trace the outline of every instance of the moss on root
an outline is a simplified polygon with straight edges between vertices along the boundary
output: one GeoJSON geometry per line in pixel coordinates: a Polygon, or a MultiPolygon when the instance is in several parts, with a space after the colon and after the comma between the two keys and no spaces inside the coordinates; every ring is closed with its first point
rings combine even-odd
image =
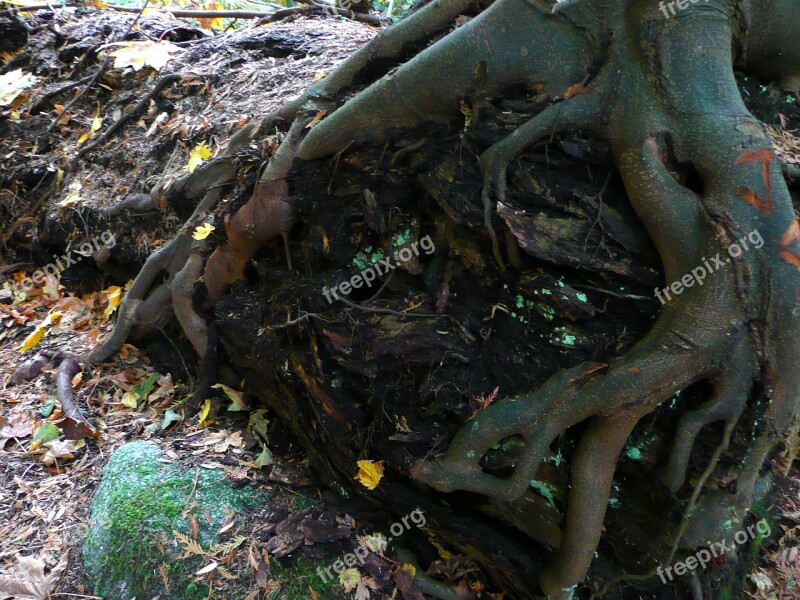
{"type": "Polygon", "coordinates": [[[262,494],[248,488],[237,490],[230,487],[219,472],[200,469],[186,469],[177,464],[158,463],[163,453],[155,443],[135,442],[119,448],[107,465],[93,502],[83,551],[85,568],[93,582],[95,594],[108,598],[155,597],[193,600],[208,596],[208,585],[193,581],[195,572],[204,564],[204,558],[197,555],[181,560],[182,552],[173,532],[177,531],[192,538],[190,516],[195,516],[199,529],[196,541],[206,550],[219,541],[217,534],[228,512],[238,512],[265,501],[262,494]]]}

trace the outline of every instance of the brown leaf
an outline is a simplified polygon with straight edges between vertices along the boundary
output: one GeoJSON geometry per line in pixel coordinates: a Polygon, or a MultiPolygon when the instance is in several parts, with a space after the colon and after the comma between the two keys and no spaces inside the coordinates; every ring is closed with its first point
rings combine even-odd
{"type": "Polygon", "coordinates": [[[21,556],[16,556],[17,564],[10,575],[0,575],[0,597],[4,598],[10,596],[16,600],[44,600],[49,597],[50,593],[56,586],[67,566],[67,555],[63,556],[59,563],[49,573],[45,574],[46,563],[43,559],[30,556],[21,556]]]}

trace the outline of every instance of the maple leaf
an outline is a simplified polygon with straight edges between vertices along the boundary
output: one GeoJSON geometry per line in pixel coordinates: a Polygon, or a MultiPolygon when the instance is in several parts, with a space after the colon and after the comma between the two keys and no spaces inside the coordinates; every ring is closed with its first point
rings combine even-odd
{"type": "Polygon", "coordinates": [[[192,237],[196,240],[203,240],[207,238],[215,229],[214,225],[208,224],[204,224],[197,227],[194,232],[192,237]]]}
{"type": "Polygon", "coordinates": [[[158,71],[165,66],[168,61],[172,59],[172,54],[183,50],[177,46],[166,41],[156,42],[147,39],[146,41],[117,42],[105,45],[106,47],[119,46],[116,50],[111,51],[109,55],[115,58],[114,67],[118,68],[131,67],[136,71],[148,66],[158,71]]]}

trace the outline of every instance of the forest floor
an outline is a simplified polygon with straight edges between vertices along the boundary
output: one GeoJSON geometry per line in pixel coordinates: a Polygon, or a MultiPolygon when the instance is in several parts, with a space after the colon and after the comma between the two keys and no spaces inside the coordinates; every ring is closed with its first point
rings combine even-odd
{"type": "MultiPolygon", "coordinates": [[[[230,408],[215,413],[186,404],[192,390],[187,345],[164,335],[146,350],[127,343],[111,362],[78,374],[72,382],[81,409],[97,430],[97,436],[75,441],[49,437],[48,428],[62,416],[55,400],[55,369],[61,352],[84,353],[110,332],[123,288],[145,257],[170,238],[183,219],[156,211],[134,217],[108,212],[114,231],[125,231],[127,255],[115,257],[113,282],[101,274],[102,253],[72,258],[85,261],[23,294],[13,289],[50,257],[22,252],[41,224],[33,220],[35,198],[18,198],[3,188],[0,201],[7,212],[21,217],[1,225],[0,286],[0,575],[16,570],[18,555],[35,557],[38,565],[64,572],[60,579],[37,574],[50,597],[94,597],[82,569],[81,548],[91,501],[109,456],[123,443],[143,438],[158,442],[171,458],[188,457],[195,468],[222,470],[232,482],[268,491],[271,499],[261,512],[225,532],[229,538],[246,537],[225,567],[240,580],[252,581],[252,588],[230,595],[225,579],[213,571],[200,575],[221,598],[345,598],[338,582],[322,582],[315,567],[328,565],[352,546],[357,534],[386,531],[388,524],[358,523],[342,503],[321,492],[296,444],[268,414],[246,407],[248,399],[229,389],[230,408]],[[277,527],[311,517],[320,522],[351,527],[352,536],[315,543],[299,535],[277,544],[274,540],[277,527]],[[271,451],[273,464],[266,466],[265,443],[271,451]],[[269,440],[257,433],[268,428],[269,440]],[[147,356],[158,357],[158,368],[147,356]]],[[[68,214],[72,220],[78,208],[109,209],[128,194],[145,192],[162,177],[165,165],[173,175],[184,173],[192,157],[220,151],[231,132],[297,94],[374,35],[373,27],[333,18],[306,18],[243,29],[210,40],[189,24],[150,16],[141,19],[136,30],[183,45],[164,71],[183,74],[178,87],[153,98],[143,112],[130,116],[134,124],[98,160],[81,162],[54,185],[46,219],[51,223],[68,214]]],[[[91,74],[99,61],[83,61],[93,48],[123,35],[135,17],[90,10],[81,16],[66,12],[57,17],[61,31],[58,44],[45,36],[30,46],[37,53],[25,63],[37,80],[0,114],[5,123],[0,144],[0,170],[27,180],[53,174],[130,110],[155,83],[155,70],[112,69],[70,107],[69,101],[82,85],[60,96],[47,95],[66,83],[91,74]],[[75,67],[63,73],[65,62],[75,67]]],[[[753,562],[751,597],[767,600],[798,597],[800,574],[800,476],[794,468],[779,483],[783,491],[774,512],[782,516],[753,562]]],[[[483,591],[480,580],[452,580],[459,597],[502,598],[502,594],[483,591]]],[[[102,234],[97,224],[91,229],[63,231],[65,246],[73,249],[102,234]]],[[[242,162],[257,169],[263,148],[249,148],[242,162]]],[[[787,136],[784,151],[800,159],[797,137],[787,136]]],[[[18,55],[1,47],[5,64],[18,55]]]]}

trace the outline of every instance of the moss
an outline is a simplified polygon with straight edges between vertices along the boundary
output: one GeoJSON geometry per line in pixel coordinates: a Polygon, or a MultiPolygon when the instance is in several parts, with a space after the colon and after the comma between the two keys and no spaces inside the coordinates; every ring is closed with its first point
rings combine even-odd
{"type": "Polygon", "coordinates": [[[204,564],[202,557],[195,556],[179,561],[182,551],[175,542],[174,530],[191,536],[190,515],[195,515],[199,528],[197,540],[204,549],[218,542],[217,533],[227,513],[240,511],[264,501],[262,494],[251,489],[235,490],[225,483],[223,475],[217,471],[184,469],[177,464],[160,464],[161,451],[156,444],[145,442],[135,442],[119,448],[107,465],[93,502],[84,547],[84,565],[94,584],[96,594],[108,598],[153,597],[160,594],[162,598],[202,598],[207,596],[208,587],[192,583],[193,573],[204,564]],[[171,589],[165,589],[159,568],[164,564],[171,589]]]}
{"type": "Polygon", "coordinates": [[[282,597],[286,600],[307,600],[311,595],[309,590],[316,592],[319,598],[330,599],[346,598],[346,596],[338,583],[338,576],[331,570],[334,577],[326,581],[318,574],[318,570],[324,574],[324,570],[332,564],[336,557],[326,560],[315,560],[300,556],[291,566],[283,566],[277,561],[272,562],[270,568],[270,574],[276,579],[282,582],[282,597]]]}

